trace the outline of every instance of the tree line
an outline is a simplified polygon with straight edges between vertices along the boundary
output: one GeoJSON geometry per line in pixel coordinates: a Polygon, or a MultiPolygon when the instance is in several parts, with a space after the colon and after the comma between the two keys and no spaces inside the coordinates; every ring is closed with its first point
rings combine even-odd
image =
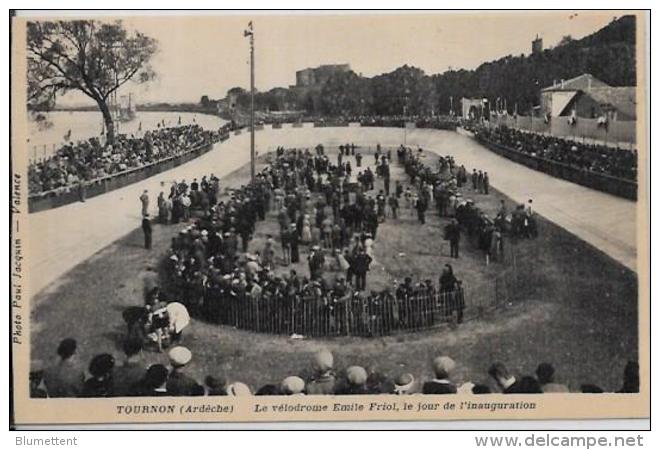
{"type": "MultiPolygon", "coordinates": [[[[440,74],[428,75],[418,68],[405,65],[390,72],[368,78],[351,71],[334,74],[320,87],[313,89],[278,88],[255,94],[255,109],[262,111],[303,110],[309,115],[341,116],[378,115],[416,115],[460,113],[460,97],[487,98],[493,106],[497,104],[503,106],[506,98],[506,109],[511,113],[528,114],[538,102],[540,90],[562,79],[569,79],[587,72],[612,86],[634,86],[636,82],[635,37],[635,16],[622,16],[593,34],[578,40],[566,36],[554,47],[530,55],[506,56],[494,61],[484,63],[474,70],[450,70],[440,74]]],[[[238,87],[229,91],[237,94],[235,108],[250,108],[249,92],[238,87]]]]}

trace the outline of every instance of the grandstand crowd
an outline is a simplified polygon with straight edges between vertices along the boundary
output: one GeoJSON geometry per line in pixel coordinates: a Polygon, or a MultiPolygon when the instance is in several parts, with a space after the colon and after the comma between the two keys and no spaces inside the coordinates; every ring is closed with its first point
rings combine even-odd
{"type": "Polygon", "coordinates": [[[41,160],[31,162],[28,167],[29,185],[30,194],[37,194],[60,188],[73,188],[84,182],[155,163],[169,157],[179,155],[194,148],[217,141],[220,136],[229,132],[230,126],[226,125],[215,131],[206,130],[195,124],[147,130],[141,138],[122,134],[117,135],[113,144],[106,144],[97,136],[84,141],[64,143],[53,155],[41,160]]]}
{"type": "Polygon", "coordinates": [[[488,141],[500,144],[506,147],[534,156],[565,164],[580,169],[612,176],[632,181],[637,181],[637,153],[633,150],[575,141],[536,133],[526,132],[504,126],[499,126],[495,128],[482,127],[475,129],[477,136],[481,137],[488,141]]]}
{"type": "MultiPolygon", "coordinates": [[[[143,361],[141,341],[127,340],[123,344],[124,361],[118,361],[109,353],[98,354],[92,358],[86,369],[76,361],[77,342],[69,337],[61,341],[57,349],[59,361],[51,367],[30,374],[30,389],[32,398],[89,397],[213,396],[288,395],[348,395],[385,394],[398,395],[423,394],[460,394],[464,395],[498,393],[511,394],[530,394],[579,392],[586,393],[603,393],[604,389],[594,384],[584,384],[572,389],[557,377],[553,365],[546,362],[539,364],[534,374],[518,374],[501,362],[494,362],[487,371],[476,379],[459,383],[455,381],[456,362],[449,356],[441,355],[434,358],[428,374],[415,374],[403,371],[388,374],[375,369],[355,365],[344,368],[335,367],[333,354],[324,348],[312,356],[311,369],[301,368],[299,374],[293,374],[281,380],[269,380],[258,386],[252,386],[232,378],[230,374],[209,374],[201,381],[189,375],[188,367],[193,359],[193,353],[181,344],[171,348],[168,353],[169,364],[152,364],[147,367],[143,361]]],[[[635,361],[629,361],[624,368],[622,385],[618,393],[639,393],[639,364],[635,361]]]]}
{"type": "Polygon", "coordinates": [[[459,117],[453,116],[440,116],[394,115],[383,116],[377,115],[340,115],[332,118],[328,118],[321,116],[311,116],[291,115],[286,117],[270,116],[264,117],[257,122],[260,124],[272,124],[297,123],[310,122],[320,126],[335,126],[339,125],[346,126],[351,123],[358,123],[363,127],[403,127],[408,123],[414,123],[417,128],[430,128],[448,130],[455,130],[460,123],[459,117]]]}

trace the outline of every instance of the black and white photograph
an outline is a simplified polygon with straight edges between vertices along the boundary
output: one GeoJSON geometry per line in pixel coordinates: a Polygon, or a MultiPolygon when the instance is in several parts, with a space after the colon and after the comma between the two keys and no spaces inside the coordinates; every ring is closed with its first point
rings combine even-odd
{"type": "Polygon", "coordinates": [[[17,10],[11,16],[11,322],[13,419],[16,425],[86,423],[317,421],[646,418],[650,416],[649,178],[647,115],[648,12],[638,11],[277,11],[113,12],[17,10]]]}

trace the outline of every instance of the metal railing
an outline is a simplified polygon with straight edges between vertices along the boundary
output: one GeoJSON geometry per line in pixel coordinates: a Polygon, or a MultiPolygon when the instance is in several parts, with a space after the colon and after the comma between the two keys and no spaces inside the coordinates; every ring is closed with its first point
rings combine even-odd
{"type": "MultiPolygon", "coordinates": [[[[223,298],[214,289],[208,289],[204,296],[203,314],[206,319],[212,322],[252,331],[272,334],[291,335],[295,334],[307,337],[346,336],[383,336],[402,331],[416,331],[431,328],[445,323],[465,320],[464,314],[465,304],[463,289],[432,295],[419,294],[397,298],[393,295],[383,294],[372,296],[354,296],[344,299],[332,299],[301,295],[287,298],[261,298],[257,299],[246,296],[223,298]]],[[[478,308],[470,308],[470,312],[476,313],[478,308]]]]}

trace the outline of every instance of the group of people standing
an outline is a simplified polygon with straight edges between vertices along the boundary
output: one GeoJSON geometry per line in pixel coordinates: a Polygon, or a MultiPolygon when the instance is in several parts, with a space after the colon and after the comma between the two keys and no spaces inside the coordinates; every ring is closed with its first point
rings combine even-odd
{"type": "MultiPolygon", "coordinates": [[[[240,319],[228,304],[239,304],[242,298],[256,300],[262,305],[285,304],[288,312],[301,303],[318,305],[326,325],[339,334],[350,320],[355,328],[373,329],[375,317],[396,308],[396,314],[391,314],[389,327],[419,326],[426,320],[437,320],[444,317],[444,312],[461,311],[465,306],[444,305],[440,308],[443,312],[435,315],[422,313],[422,309],[437,309],[439,305],[425,305],[413,299],[423,295],[429,296],[429,291],[412,290],[404,297],[380,293],[363,294],[367,286],[367,276],[373,261],[373,247],[380,221],[384,220],[385,196],[382,190],[374,197],[368,193],[368,186],[352,181],[346,170],[347,160],[333,165],[320,145],[314,151],[279,148],[269,166],[257,174],[255,181],[231,192],[230,198],[219,202],[208,210],[197,208],[195,222],[174,238],[169,258],[175,298],[180,299],[192,312],[201,314],[213,321],[236,323],[240,319]],[[278,258],[275,245],[276,235],[267,235],[262,248],[249,248],[257,221],[264,219],[269,210],[276,211],[282,255],[278,258]],[[310,274],[301,276],[298,264],[302,262],[301,246],[308,250],[305,258],[310,274]],[[415,312],[407,312],[394,305],[414,302],[415,312]],[[292,266],[289,273],[278,275],[282,267],[292,266]],[[424,320],[412,319],[423,314],[424,320]],[[334,271],[334,276],[323,276],[334,271]]],[[[388,178],[390,156],[377,152],[377,174],[388,178]]],[[[296,315],[288,314],[283,326],[295,331],[296,315]]],[[[452,290],[444,287],[443,294],[452,290]]]]}
{"type": "MultiPolygon", "coordinates": [[[[440,217],[450,217],[443,234],[450,244],[450,257],[458,258],[461,235],[478,236],[477,243],[493,261],[501,259],[503,244],[501,230],[468,199],[464,200],[459,188],[468,182],[468,173],[449,156],[439,158],[434,168],[423,162],[423,151],[400,146],[396,156],[411,181],[405,190],[400,180],[396,180],[393,192],[389,193],[392,150],[385,152],[378,146],[374,155],[375,171],[368,167],[352,178],[352,163],[360,154],[354,145],[341,146],[335,165],[320,144],[312,150],[278,148],[266,167],[248,184],[230,191],[229,198],[219,199],[219,180],[212,175],[188,184],[184,181],[174,184],[167,199],[161,194],[158,201],[159,217],[166,223],[179,221],[179,214],[173,214],[167,205],[173,200],[184,199],[181,218],[188,221],[194,214],[194,221],[173,239],[169,258],[172,293],[194,314],[202,314],[210,320],[237,325],[240,320],[240,299],[247,298],[265,304],[284,304],[288,312],[277,327],[299,332],[295,310],[303,303],[315,306],[324,317],[323,326],[341,334],[350,315],[354,328],[389,330],[393,328],[421,327],[452,315],[461,323],[465,306],[462,290],[451,266],[445,267],[437,288],[429,279],[415,286],[410,279],[397,286],[396,292],[363,294],[367,287],[367,276],[374,260],[373,248],[380,223],[386,220],[388,205],[392,216],[396,219],[401,197],[416,214],[420,223],[424,225],[426,211],[434,203],[440,217]],[[265,219],[271,210],[279,223],[280,257],[276,249],[277,234],[268,234],[262,248],[250,248],[257,222],[265,219]],[[374,194],[374,178],[382,179],[383,189],[374,194]],[[439,300],[419,301],[422,297],[439,300]],[[288,265],[289,273],[280,273],[288,265]],[[388,325],[382,319],[389,314],[388,325]]],[[[489,183],[487,173],[474,170],[474,188],[487,195],[489,183]]],[[[148,202],[143,204],[143,213],[148,210],[148,202]]]]}

